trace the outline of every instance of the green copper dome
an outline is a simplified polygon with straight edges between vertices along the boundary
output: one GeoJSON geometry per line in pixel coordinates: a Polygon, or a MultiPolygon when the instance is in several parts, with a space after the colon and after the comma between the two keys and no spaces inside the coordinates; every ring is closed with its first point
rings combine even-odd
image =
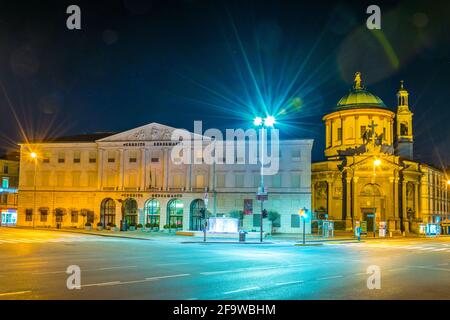
{"type": "Polygon", "coordinates": [[[337,105],[337,109],[342,109],[361,108],[368,107],[383,108],[387,108],[383,101],[378,97],[369,92],[362,86],[361,82],[361,73],[356,71],[355,75],[354,86],[352,90],[346,95],[340,99],[337,105]]]}
{"type": "Polygon", "coordinates": [[[378,97],[367,91],[363,89],[354,89],[338,101],[337,108],[339,109],[356,108],[367,107],[371,107],[386,108],[386,106],[382,100],[378,97]]]}

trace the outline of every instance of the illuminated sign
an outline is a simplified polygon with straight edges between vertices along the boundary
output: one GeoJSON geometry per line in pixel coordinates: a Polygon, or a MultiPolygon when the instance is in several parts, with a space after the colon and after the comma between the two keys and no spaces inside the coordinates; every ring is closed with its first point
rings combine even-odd
{"type": "Polygon", "coordinates": [[[221,233],[236,233],[238,232],[238,228],[239,220],[235,218],[234,218],[213,217],[208,219],[208,232],[221,233]]]}

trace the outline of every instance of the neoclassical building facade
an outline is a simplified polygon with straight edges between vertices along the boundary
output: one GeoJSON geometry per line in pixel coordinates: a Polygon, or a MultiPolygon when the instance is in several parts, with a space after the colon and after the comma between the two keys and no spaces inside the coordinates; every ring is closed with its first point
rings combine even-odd
{"type": "MultiPolygon", "coordinates": [[[[18,209],[18,225],[41,227],[82,227],[88,222],[119,226],[121,221],[144,224],[149,223],[161,230],[165,227],[187,230],[201,230],[201,209],[206,207],[211,216],[229,216],[237,212],[244,213],[241,227],[247,230],[259,229],[260,206],[256,198],[256,192],[260,182],[260,164],[207,164],[202,161],[202,155],[192,152],[192,158],[198,157],[196,164],[174,163],[171,156],[172,149],[180,142],[171,139],[174,128],[154,123],[116,134],[106,133],[68,137],[30,144],[21,144],[21,152],[18,209]],[[37,158],[30,158],[30,152],[36,152],[37,158]]],[[[275,210],[281,215],[276,224],[278,232],[296,233],[301,231],[297,212],[301,207],[311,208],[311,158],[312,140],[286,140],[280,142],[280,169],[277,174],[265,176],[264,181],[270,197],[263,205],[268,210],[275,210]]]]}
{"type": "Polygon", "coordinates": [[[362,86],[360,73],[356,73],[354,87],[348,94],[341,98],[333,112],[323,117],[326,133],[326,144],[325,155],[328,160],[312,164],[312,207],[318,217],[342,222],[347,230],[351,230],[361,221],[366,221],[368,230],[373,230],[373,223],[377,229],[380,222],[386,222],[388,230],[395,232],[417,232],[421,223],[441,223],[449,220],[449,191],[445,172],[413,160],[413,143],[414,139],[412,122],[413,114],[409,107],[409,94],[402,82],[397,95],[398,104],[395,113],[388,108],[381,99],[368,91],[362,86]]]}

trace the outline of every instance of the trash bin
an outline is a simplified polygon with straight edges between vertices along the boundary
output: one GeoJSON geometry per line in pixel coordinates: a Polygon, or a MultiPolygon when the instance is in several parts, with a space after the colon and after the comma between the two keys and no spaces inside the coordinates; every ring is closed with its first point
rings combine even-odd
{"type": "Polygon", "coordinates": [[[239,234],[239,242],[245,242],[246,240],[246,236],[247,232],[245,231],[240,231],[239,234]]]}

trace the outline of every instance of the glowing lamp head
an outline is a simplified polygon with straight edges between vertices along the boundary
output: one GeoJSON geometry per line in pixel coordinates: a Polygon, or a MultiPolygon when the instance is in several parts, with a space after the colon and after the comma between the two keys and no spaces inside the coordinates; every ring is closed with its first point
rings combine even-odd
{"type": "Polygon", "coordinates": [[[450,185],[450,179],[448,180],[447,181],[447,185],[450,185]]]}
{"type": "Polygon", "coordinates": [[[380,166],[381,164],[381,160],[380,159],[376,159],[375,161],[374,159],[374,165],[376,166],[380,166]]]}
{"type": "Polygon", "coordinates": [[[261,126],[263,122],[263,119],[260,117],[256,117],[253,122],[255,126],[261,126]]]}
{"type": "Polygon", "coordinates": [[[37,154],[35,152],[31,152],[30,155],[30,156],[32,159],[36,159],[37,158],[37,154]]]}
{"type": "Polygon", "coordinates": [[[274,117],[272,116],[267,116],[264,120],[264,126],[269,127],[273,127],[276,121],[274,117]]]}

